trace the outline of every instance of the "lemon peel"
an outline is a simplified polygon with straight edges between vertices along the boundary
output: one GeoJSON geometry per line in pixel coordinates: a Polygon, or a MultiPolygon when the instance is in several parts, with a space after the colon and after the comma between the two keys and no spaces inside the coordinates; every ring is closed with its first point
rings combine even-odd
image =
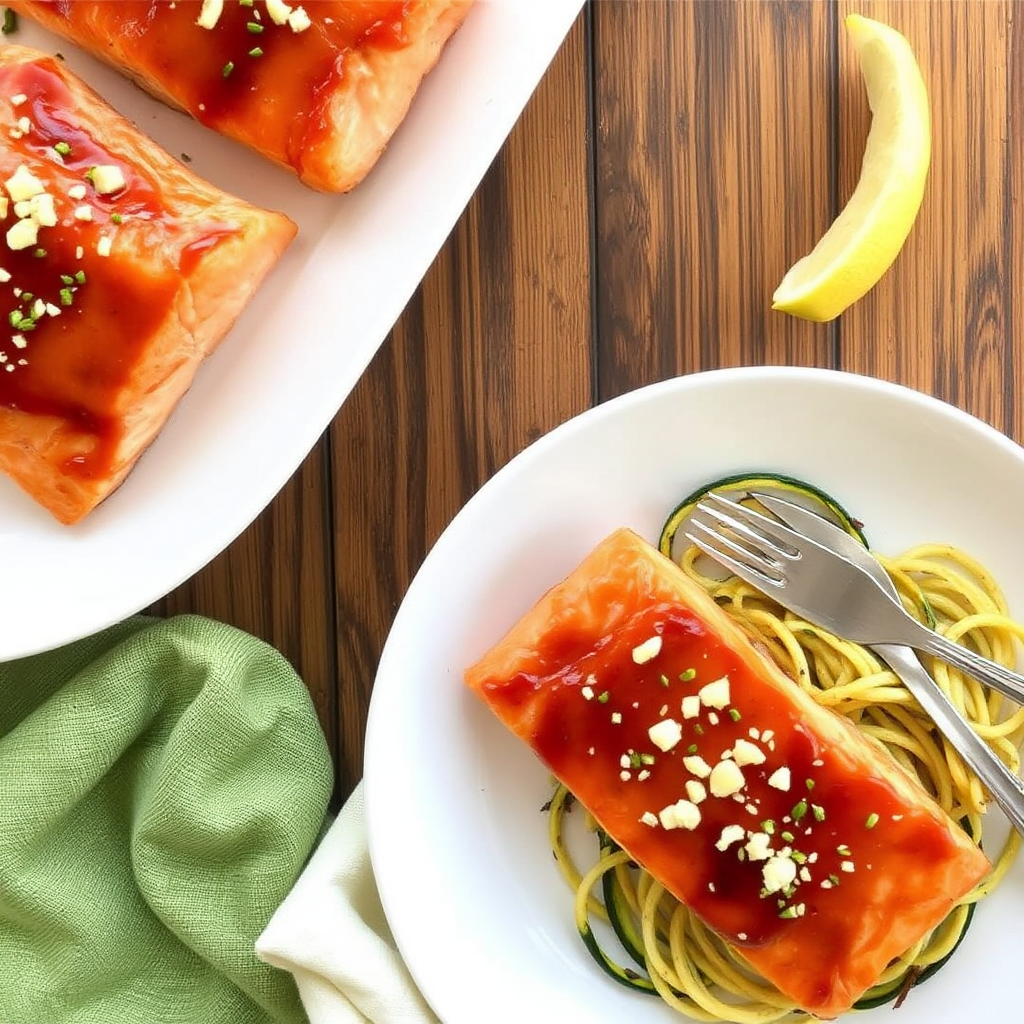
{"type": "Polygon", "coordinates": [[[931,119],[928,95],[914,52],[906,38],[890,26],[854,13],[845,20],[859,59],[872,115],[858,186],[841,212],[810,253],[792,265],[773,295],[773,309],[823,323],[836,317],[873,287],[894,262],[916,220],[923,196],[931,154],[931,119]]]}

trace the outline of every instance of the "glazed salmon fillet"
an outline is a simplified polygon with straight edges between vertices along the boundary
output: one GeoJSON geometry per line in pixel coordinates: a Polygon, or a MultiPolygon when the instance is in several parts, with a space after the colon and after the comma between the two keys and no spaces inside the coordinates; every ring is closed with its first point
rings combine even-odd
{"type": "Polygon", "coordinates": [[[121,483],[189,386],[200,363],[215,348],[295,234],[295,225],[281,214],[260,210],[206,183],[142,135],[54,58],[17,45],[0,48],[0,209],[4,237],[0,244],[0,288],[7,323],[0,333],[0,468],[63,523],[79,521],[121,483]]]}
{"type": "Polygon", "coordinates": [[[896,762],[849,723],[819,705],[757,651],[730,618],[676,566],[631,531],[621,529],[602,542],[568,578],[545,594],[509,633],[465,673],[466,683],[577,797],[615,841],[741,954],[754,969],[808,1012],[828,1019],[844,1012],[879,978],[887,964],[934,928],[991,867],[983,853],[896,762]],[[643,755],[648,775],[623,770],[621,758],[630,751],[643,755]]]}
{"type": "Polygon", "coordinates": [[[295,172],[309,186],[331,192],[348,192],[367,174],[406,115],[421,82],[469,11],[471,0],[313,0],[303,6],[278,0],[204,0],[122,0],[92,3],[75,0],[21,0],[8,5],[118,68],[160,99],[295,172]]]}

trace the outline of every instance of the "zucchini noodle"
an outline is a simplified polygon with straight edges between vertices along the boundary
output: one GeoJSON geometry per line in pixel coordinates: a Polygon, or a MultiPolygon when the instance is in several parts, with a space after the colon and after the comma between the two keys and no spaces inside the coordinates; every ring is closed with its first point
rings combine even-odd
{"type": "MultiPolygon", "coordinates": [[[[572,797],[559,785],[549,807],[550,836],[557,865],[576,895],[576,923],[588,948],[608,974],[632,988],[659,995],[669,1006],[694,1020],[754,1024],[815,1020],[748,968],[743,958],[619,849],[586,814],[589,829],[598,837],[599,855],[592,865],[581,869],[569,853],[562,830],[572,797]],[[598,944],[589,923],[595,917],[610,923],[633,967],[622,966],[598,944]]],[[[678,560],[684,572],[701,586],[737,621],[754,643],[818,703],[849,719],[920,783],[979,846],[988,794],[894,673],[869,650],[839,638],[785,610],[741,580],[707,575],[708,560],[692,547],[678,560]]],[[[1024,627],[1010,619],[1004,597],[989,571],[958,549],[934,544],[917,547],[896,558],[881,558],[911,615],[1008,668],[1014,666],[1016,642],[1024,642],[1024,627]]],[[[1014,830],[991,859],[993,869],[929,935],[895,961],[856,1006],[866,1008],[905,997],[909,990],[944,964],[966,932],[975,903],[998,887],[1018,853],[1022,839],[1014,830]]],[[[940,660],[928,658],[924,666],[982,738],[1016,774],[1020,767],[1018,748],[1024,738],[1024,708],[1004,707],[1002,698],[940,660]]]]}

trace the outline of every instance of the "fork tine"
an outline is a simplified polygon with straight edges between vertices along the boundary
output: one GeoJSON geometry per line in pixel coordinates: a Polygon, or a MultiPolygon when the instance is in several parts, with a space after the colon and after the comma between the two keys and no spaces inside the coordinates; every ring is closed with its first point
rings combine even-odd
{"type": "Polygon", "coordinates": [[[799,554],[790,547],[778,544],[772,537],[765,535],[764,531],[756,529],[741,519],[721,511],[703,500],[695,506],[694,513],[705,516],[734,534],[744,542],[744,546],[751,548],[755,553],[763,555],[775,567],[781,568],[782,563],[779,558],[791,559],[799,554]]]}
{"type": "Polygon", "coordinates": [[[785,586],[785,578],[779,573],[776,565],[751,551],[699,520],[691,518],[689,531],[683,535],[699,549],[741,578],[762,589],[769,588],[779,589],[785,586]]]}
{"type": "Polygon", "coordinates": [[[707,508],[708,504],[716,505],[726,510],[735,518],[740,520],[757,533],[762,534],[762,542],[770,542],[777,546],[779,553],[792,557],[800,557],[801,546],[807,544],[808,539],[778,520],[749,508],[711,491],[700,503],[707,508]]]}

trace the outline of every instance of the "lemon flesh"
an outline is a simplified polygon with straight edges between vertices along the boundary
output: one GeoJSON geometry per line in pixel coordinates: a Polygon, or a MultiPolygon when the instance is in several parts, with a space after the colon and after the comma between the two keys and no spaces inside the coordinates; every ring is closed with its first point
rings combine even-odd
{"type": "Polygon", "coordinates": [[[845,21],[858,55],[872,115],[859,182],[850,200],[811,252],[793,265],[773,294],[773,308],[814,321],[832,320],[873,287],[893,263],[911,230],[921,204],[930,160],[931,139],[929,99],[913,50],[904,36],[887,25],[853,13],[845,21]]]}

